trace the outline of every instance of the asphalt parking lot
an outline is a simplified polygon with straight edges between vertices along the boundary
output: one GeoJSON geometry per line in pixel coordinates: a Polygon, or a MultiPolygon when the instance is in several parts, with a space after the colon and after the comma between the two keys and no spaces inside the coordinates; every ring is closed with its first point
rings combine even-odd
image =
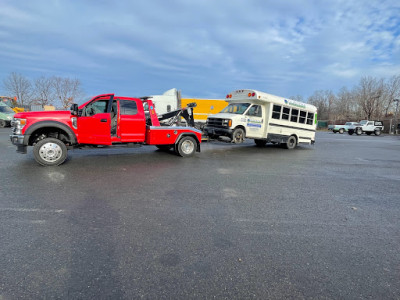
{"type": "Polygon", "coordinates": [[[0,129],[0,299],[41,299],[45,298],[76,299],[285,299],[400,299],[400,138],[392,136],[354,136],[317,132],[316,146],[303,146],[291,151],[272,146],[257,149],[251,140],[239,145],[215,142],[202,144],[202,152],[191,158],[183,158],[157,150],[152,146],[135,149],[122,148],[70,151],[68,160],[60,167],[41,167],[34,161],[31,147],[26,155],[17,154],[8,137],[10,128],[0,129]]]}

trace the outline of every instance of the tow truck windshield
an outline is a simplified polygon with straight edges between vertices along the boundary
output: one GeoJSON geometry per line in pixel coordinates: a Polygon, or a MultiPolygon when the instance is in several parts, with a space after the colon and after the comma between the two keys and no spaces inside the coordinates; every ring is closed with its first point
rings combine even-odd
{"type": "Polygon", "coordinates": [[[222,113],[226,113],[239,114],[243,114],[251,104],[249,103],[231,103],[220,112],[222,113]]]}

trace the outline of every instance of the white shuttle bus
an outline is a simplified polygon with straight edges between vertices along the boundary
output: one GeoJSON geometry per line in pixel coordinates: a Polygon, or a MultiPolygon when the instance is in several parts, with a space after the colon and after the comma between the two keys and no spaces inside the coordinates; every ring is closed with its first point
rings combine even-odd
{"type": "Polygon", "coordinates": [[[230,104],[219,113],[208,117],[205,128],[205,132],[211,138],[216,138],[224,136],[228,137],[235,143],[239,143],[243,142],[244,138],[254,139],[256,145],[262,146],[268,143],[280,144],[284,146],[288,149],[292,149],[301,143],[314,145],[317,119],[317,108],[312,105],[261,92],[254,90],[238,90],[226,95],[226,101],[230,104]]]}

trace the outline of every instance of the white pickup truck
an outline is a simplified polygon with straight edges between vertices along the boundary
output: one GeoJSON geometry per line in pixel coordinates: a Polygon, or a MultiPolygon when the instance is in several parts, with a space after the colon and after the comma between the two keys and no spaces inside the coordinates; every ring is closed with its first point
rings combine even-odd
{"type": "Polygon", "coordinates": [[[335,133],[339,132],[340,134],[344,134],[342,133],[347,132],[349,127],[355,124],[357,124],[357,122],[347,122],[343,125],[330,125],[328,126],[328,130],[332,130],[333,133],[335,133]]]}
{"type": "Polygon", "coordinates": [[[384,128],[383,123],[380,121],[375,121],[363,120],[358,123],[349,126],[348,130],[348,134],[351,135],[354,133],[358,134],[356,135],[360,135],[363,133],[367,133],[365,134],[370,135],[373,133],[378,136],[380,135],[384,128]]]}

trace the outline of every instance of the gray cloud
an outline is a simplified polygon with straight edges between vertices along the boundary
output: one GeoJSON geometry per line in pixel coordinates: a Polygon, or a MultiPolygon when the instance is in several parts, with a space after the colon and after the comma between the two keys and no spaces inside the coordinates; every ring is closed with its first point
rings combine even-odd
{"type": "Polygon", "coordinates": [[[25,3],[3,0],[0,12],[0,36],[2,40],[0,51],[1,74],[3,78],[13,71],[20,71],[30,78],[48,74],[69,75],[80,78],[89,94],[106,91],[133,95],[156,94],[173,87],[181,88],[184,95],[196,97],[224,96],[228,91],[239,88],[252,88],[284,96],[300,94],[307,96],[317,89],[331,89],[336,90],[345,85],[351,87],[362,75],[389,76],[400,73],[400,5],[395,1],[384,1],[369,3],[362,1],[228,1],[139,1],[87,1],[83,2],[38,0],[25,3]]]}

